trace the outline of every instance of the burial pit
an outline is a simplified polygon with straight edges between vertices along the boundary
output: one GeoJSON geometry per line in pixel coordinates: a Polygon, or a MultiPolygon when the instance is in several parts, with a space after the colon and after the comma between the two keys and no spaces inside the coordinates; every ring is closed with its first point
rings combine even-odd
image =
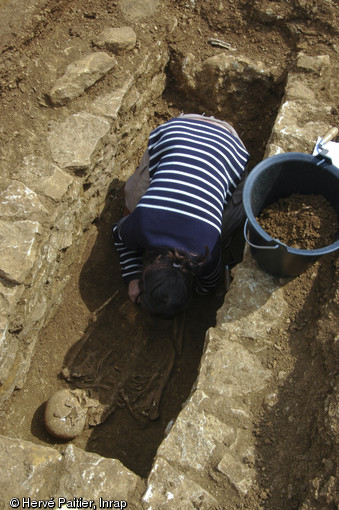
{"type": "MultiPolygon", "coordinates": [[[[12,496],[42,500],[54,498],[127,501],[128,508],[275,509],[299,509],[335,508],[338,503],[335,481],[337,467],[338,401],[338,261],[336,253],[325,256],[300,276],[288,279],[270,276],[257,267],[240,231],[233,250],[241,260],[230,272],[227,289],[207,298],[196,296],[184,320],[166,321],[151,319],[129,302],[111,237],[112,227],[124,212],[123,187],[144,152],[151,129],[182,112],[212,115],[233,124],[251,154],[250,170],[266,157],[285,152],[312,152],[318,137],[338,123],[336,75],[339,65],[338,49],[333,42],[337,32],[332,22],[335,6],[325,1],[319,11],[304,2],[256,2],[250,6],[238,1],[216,7],[213,2],[92,2],[90,10],[80,2],[54,2],[45,0],[14,16],[17,38],[3,26],[1,71],[3,76],[3,177],[0,187],[0,277],[1,341],[0,394],[1,508],[7,508],[12,496]],[[73,425],[67,438],[56,437],[45,428],[46,402],[58,392],[72,391],[72,400],[64,400],[58,412],[73,425]],[[70,415],[75,400],[79,413],[70,415]]],[[[0,6],[4,21],[13,11],[15,1],[0,6]]]]}

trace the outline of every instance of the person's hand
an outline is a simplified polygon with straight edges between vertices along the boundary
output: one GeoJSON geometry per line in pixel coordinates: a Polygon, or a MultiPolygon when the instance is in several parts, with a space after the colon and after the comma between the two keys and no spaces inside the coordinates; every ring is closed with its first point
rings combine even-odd
{"type": "Polygon", "coordinates": [[[138,299],[140,293],[140,289],[139,282],[140,284],[140,279],[133,279],[135,280],[131,280],[128,285],[128,295],[130,300],[134,303],[138,303],[140,298],[138,299]]]}

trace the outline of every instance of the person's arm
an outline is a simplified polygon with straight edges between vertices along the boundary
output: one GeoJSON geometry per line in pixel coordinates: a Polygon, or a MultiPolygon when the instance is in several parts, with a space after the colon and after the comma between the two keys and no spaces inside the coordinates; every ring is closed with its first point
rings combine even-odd
{"type": "MultiPolygon", "coordinates": [[[[139,281],[141,277],[142,255],[140,251],[134,249],[130,249],[125,243],[121,232],[124,222],[128,220],[131,217],[125,217],[117,223],[113,228],[113,238],[115,246],[119,256],[119,260],[123,279],[128,284],[133,281],[139,281]]],[[[134,292],[131,294],[134,295],[134,292]]]]}

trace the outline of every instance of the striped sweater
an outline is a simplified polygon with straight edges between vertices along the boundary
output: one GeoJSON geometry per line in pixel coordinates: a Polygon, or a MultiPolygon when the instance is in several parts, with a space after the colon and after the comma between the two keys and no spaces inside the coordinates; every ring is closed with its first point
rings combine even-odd
{"type": "Polygon", "coordinates": [[[127,282],[141,277],[142,254],[147,250],[159,247],[176,248],[192,254],[203,255],[207,246],[209,250],[209,259],[199,277],[197,288],[202,293],[213,291],[220,283],[221,275],[221,231],[223,210],[240,180],[249,155],[237,137],[220,127],[203,121],[181,118],[174,118],[155,129],[150,135],[148,147],[150,158],[150,185],[132,214],[123,218],[113,229],[113,238],[119,255],[123,278],[127,282]]]}

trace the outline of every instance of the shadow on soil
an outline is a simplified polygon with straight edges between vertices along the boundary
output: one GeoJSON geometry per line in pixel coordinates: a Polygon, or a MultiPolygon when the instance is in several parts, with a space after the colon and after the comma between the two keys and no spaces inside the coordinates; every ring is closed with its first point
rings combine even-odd
{"type": "MultiPolygon", "coordinates": [[[[264,412],[257,429],[257,471],[260,475],[258,481],[263,490],[265,506],[268,510],[277,508],[292,509],[299,508],[304,502],[312,488],[310,484],[310,480],[317,480],[318,475],[335,476],[335,467],[330,460],[332,449],[331,443],[324,433],[324,405],[326,398],[331,392],[331,378],[328,373],[335,373],[335,367],[331,367],[331,356],[328,352],[335,336],[335,322],[329,320],[327,324],[321,320],[324,309],[327,309],[327,317],[331,316],[330,309],[335,289],[332,283],[335,277],[335,253],[320,260],[303,274],[290,283],[289,294],[292,296],[302,289],[304,296],[287,333],[287,344],[290,351],[289,356],[294,362],[293,371],[286,375],[284,363],[287,358],[286,353],[277,351],[276,362],[281,368],[282,379],[278,390],[264,412]]],[[[325,506],[330,509],[336,507],[325,506]]]]}
{"type": "Polygon", "coordinates": [[[105,211],[96,223],[97,237],[80,275],[79,286],[82,298],[92,313],[100,307],[114,294],[113,300],[105,307],[91,326],[90,334],[75,358],[76,344],[66,354],[65,363],[76,368],[79,377],[73,379],[78,387],[98,391],[100,404],[108,405],[107,419],[92,429],[85,449],[107,457],[118,458],[127,467],[140,476],[147,476],[157,449],[164,437],[166,427],[177,416],[190,393],[197,375],[207,329],[215,324],[216,312],[223,302],[223,294],[207,297],[195,297],[186,318],[181,352],[175,352],[173,341],[173,321],[161,321],[150,318],[128,300],[126,287],[122,281],[118,259],[111,237],[112,227],[123,214],[123,199],[122,184],[116,184],[108,195],[105,211]],[[156,409],[152,408],[154,401],[156,409]]]}

